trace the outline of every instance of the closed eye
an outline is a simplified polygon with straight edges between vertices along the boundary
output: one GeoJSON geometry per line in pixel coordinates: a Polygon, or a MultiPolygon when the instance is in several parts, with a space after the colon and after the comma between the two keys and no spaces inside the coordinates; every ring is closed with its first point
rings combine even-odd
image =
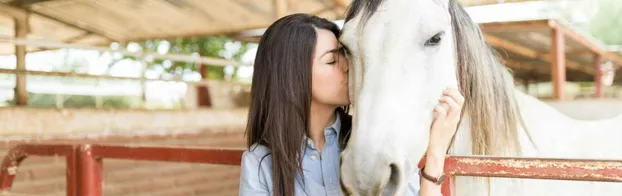
{"type": "Polygon", "coordinates": [[[424,45],[427,46],[436,46],[440,44],[445,33],[446,32],[439,32],[432,37],[428,39],[424,45]]]}

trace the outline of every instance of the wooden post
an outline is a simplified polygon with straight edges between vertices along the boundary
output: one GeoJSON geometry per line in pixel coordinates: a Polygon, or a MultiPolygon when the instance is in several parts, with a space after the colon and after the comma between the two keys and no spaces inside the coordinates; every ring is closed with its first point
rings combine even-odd
{"type": "Polygon", "coordinates": [[[274,9],[275,14],[275,18],[278,19],[285,16],[287,13],[287,9],[288,11],[286,0],[274,0],[274,5],[275,11],[274,9]]]}
{"type": "Polygon", "coordinates": [[[552,97],[554,101],[564,101],[564,89],[566,78],[565,44],[565,40],[563,32],[557,27],[552,27],[552,52],[551,50],[552,57],[552,73],[553,93],[553,97],[552,97]]]}
{"type": "Polygon", "coordinates": [[[602,79],[603,73],[601,69],[602,57],[601,55],[597,54],[595,54],[594,59],[594,63],[595,69],[596,71],[594,75],[595,91],[595,97],[598,98],[602,98],[603,96],[603,84],[602,79]]]}
{"type": "MultiPolygon", "coordinates": [[[[198,107],[205,107],[209,108],[212,107],[212,103],[209,86],[206,84],[200,84],[197,88],[197,98],[198,104],[197,102],[198,107]]],[[[205,64],[199,64],[199,72],[201,76],[201,80],[206,81],[208,77],[208,72],[207,65],[205,64]]]]}
{"type": "MultiPolygon", "coordinates": [[[[28,104],[28,96],[26,88],[26,82],[27,74],[16,74],[16,82],[14,94],[14,101],[17,106],[24,106],[28,104]]],[[[26,39],[28,32],[28,17],[15,17],[14,20],[15,37],[19,39],[26,39]]],[[[26,65],[25,61],[26,53],[26,46],[22,45],[15,45],[15,49],[14,53],[16,57],[16,66],[15,70],[18,72],[26,72],[26,65]]]]}
{"type": "Polygon", "coordinates": [[[525,87],[525,93],[528,94],[530,93],[530,84],[531,82],[529,77],[531,76],[525,76],[523,79],[523,84],[525,87]]]}
{"type": "MultiPolygon", "coordinates": [[[[141,99],[141,106],[142,108],[146,108],[147,104],[146,91],[146,83],[145,79],[148,66],[149,63],[146,58],[148,57],[144,57],[142,58],[141,59],[141,74],[140,79],[141,99]]],[[[148,49],[144,48],[143,47],[143,52],[148,52],[148,49]]]]}

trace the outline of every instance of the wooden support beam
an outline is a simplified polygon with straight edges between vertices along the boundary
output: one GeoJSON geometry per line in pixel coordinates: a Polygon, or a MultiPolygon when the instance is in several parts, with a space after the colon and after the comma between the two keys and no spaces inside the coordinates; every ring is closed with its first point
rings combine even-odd
{"type": "Polygon", "coordinates": [[[26,8],[19,7],[13,5],[0,3],[0,13],[4,13],[9,15],[13,17],[22,17],[29,14],[34,14],[43,18],[54,21],[73,28],[103,37],[111,41],[119,41],[113,38],[108,36],[104,33],[95,29],[87,28],[65,21],[53,16],[34,10],[26,8]]]}
{"type": "Polygon", "coordinates": [[[564,90],[566,79],[566,69],[565,46],[565,40],[563,32],[557,28],[552,28],[552,44],[551,53],[553,54],[551,58],[552,66],[552,72],[553,94],[553,100],[558,101],[564,101],[564,90]]]}
{"type": "Polygon", "coordinates": [[[53,0],[14,0],[8,3],[8,4],[13,6],[24,7],[30,6],[35,4],[42,3],[50,1],[55,1],[53,0]]]}
{"type": "Polygon", "coordinates": [[[1,14],[6,15],[12,18],[24,18],[28,17],[28,13],[25,11],[21,9],[17,9],[11,6],[10,6],[0,3],[0,13],[3,13],[1,14]]]}
{"type": "MultiPolygon", "coordinates": [[[[57,72],[35,71],[17,71],[13,69],[8,69],[0,68],[0,73],[8,74],[25,75],[51,76],[64,77],[89,78],[119,80],[141,81],[142,79],[138,77],[125,77],[121,76],[99,75],[87,74],[67,72],[57,72]]],[[[189,81],[181,79],[173,79],[151,78],[144,78],[145,81],[156,81],[177,82],[181,82],[185,83],[189,85],[198,86],[205,86],[209,84],[206,80],[196,81],[189,81]]],[[[230,82],[225,81],[220,83],[234,84],[237,85],[246,85],[248,84],[237,82],[230,82]]]]}
{"type": "Polygon", "coordinates": [[[480,28],[481,28],[483,32],[498,32],[521,31],[527,31],[541,29],[548,29],[550,28],[548,20],[532,20],[528,21],[524,21],[502,22],[496,22],[484,23],[480,24],[480,28]]]}
{"type": "Polygon", "coordinates": [[[243,7],[247,9],[246,11],[248,11],[252,13],[257,14],[268,19],[271,19],[270,12],[264,9],[260,6],[256,4],[258,3],[254,1],[238,0],[230,0],[230,2],[235,4],[241,7],[243,7]]]}
{"type": "Polygon", "coordinates": [[[274,2],[274,6],[275,18],[278,19],[287,15],[288,13],[287,1],[285,0],[273,0],[274,2]]]}
{"type": "MultiPolygon", "coordinates": [[[[197,94],[198,104],[197,102],[198,107],[204,107],[209,108],[213,106],[212,99],[209,86],[205,85],[201,86],[197,86],[197,94]]],[[[203,81],[207,81],[207,76],[209,72],[207,65],[201,64],[199,68],[199,72],[203,81]]]]}
{"type": "MultiPolygon", "coordinates": [[[[32,75],[56,77],[65,77],[88,78],[106,79],[117,80],[122,80],[141,81],[141,78],[137,77],[109,76],[111,75],[101,75],[85,74],[69,72],[58,72],[36,71],[20,70],[8,69],[0,68],[0,73],[8,74],[25,75],[32,75]]],[[[157,79],[153,79],[145,78],[145,81],[158,81],[175,82],[179,82],[192,83],[190,82],[179,79],[163,79],[159,78],[157,79]]]]}
{"type": "Polygon", "coordinates": [[[68,48],[90,50],[105,52],[110,52],[119,53],[130,56],[139,57],[145,57],[149,56],[150,58],[166,60],[186,62],[195,63],[203,63],[213,65],[228,66],[226,65],[239,66],[245,66],[242,63],[234,61],[223,59],[214,58],[206,57],[200,57],[184,55],[168,54],[161,54],[154,52],[144,53],[146,52],[132,52],[127,50],[119,49],[113,49],[105,47],[101,47],[85,45],[81,44],[71,44],[59,42],[40,40],[17,39],[11,38],[13,37],[0,36],[0,42],[11,43],[18,45],[24,45],[41,47],[54,48],[68,48]]]}
{"type": "Polygon", "coordinates": [[[603,73],[601,69],[602,60],[602,56],[597,54],[595,54],[594,57],[594,65],[596,72],[595,76],[594,74],[595,93],[595,97],[598,98],[602,98],[603,96],[603,84],[602,79],[603,73]]]}
{"type": "MultiPolygon", "coordinates": [[[[495,46],[514,53],[530,58],[534,59],[538,59],[547,62],[552,63],[553,53],[542,53],[535,50],[498,37],[489,34],[485,34],[485,39],[488,44],[495,46]]],[[[590,74],[595,74],[593,68],[587,66],[583,66],[573,61],[566,60],[566,66],[571,69],[578,70],[590,74]]]]}
{"type": "Polygon", "coordinates": [[[552,28],[558,29],[560,31],[566,36],[576,41],[585,46],[595,53],[602,56],[602,58],[613,61],[616,65],[622,66],[622,56],[616,55],[615,53],[608,51],[602,46],[598,45],[595,41],[589,39],[585,36],[566,26],[554,20],[549,20],[548,24],[552,28]]]}
{"type": "Polygon", "coordinates": [[[566,52],[567,55],[581,55],[594,54],[594,52],[588,49],[579,49],[575,50],[571,50],[566,52]]]}
{"type": "MultiPolygon", "coordinates": [[[[26,87],[26,81],[27,77],[24,75],[16,75],[16,80],[14,94],[14,101],[16,105],[20,106],[24,106],[28,104],[28,95],[26,87]]],[[[24,17],[14,17],[14,23],[15,37],[22,38],[26,38],[28,34],[29,18],[26,14],[24,17]]],[[[26,71],[26,46],[22,45],[15,45],[16,66],[15,71],[26,71]]]]}
{"type": "Polygon", "coordinates": [[[503,59],[501,63],[512,69],[517,69],[529,71],[534,72],[540,74],[546,75],[550,74],[550,73],[547,68],[540,66],[527,65],[527,64],[511,60],[507,59],[503,59]]]}

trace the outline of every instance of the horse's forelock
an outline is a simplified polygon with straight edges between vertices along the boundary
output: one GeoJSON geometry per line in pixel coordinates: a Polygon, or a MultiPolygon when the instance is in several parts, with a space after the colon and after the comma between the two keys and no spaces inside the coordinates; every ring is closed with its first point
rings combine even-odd
{"type": "Polygon", "coordinates": [[[477,24],[473,22],[465,10],[455,0],[451,0],[449,9],[452,20],[452,26],[454,34],[458,67],[457,68],[458,80],[461,91],[466,99],[464,108],[469,117],[471,135],[472,139],[472,152],[476,155],[520,155],[520,147],[518,139],[519,122],[523,122],[515,100],[511,75],[505,73],[506,71],[486,44],[482,33],[477,24]]]}
{"type": "Polygon", "coordinates": [[[355,17],[359,14],[363,14],[362,19],[363,20],[360,20],[361,25],[366,23],[366,22],[377,10],[380,5],[385,0],[353,0],[346,14],[345,22],[347,23],[349,21],[355,17]]]}

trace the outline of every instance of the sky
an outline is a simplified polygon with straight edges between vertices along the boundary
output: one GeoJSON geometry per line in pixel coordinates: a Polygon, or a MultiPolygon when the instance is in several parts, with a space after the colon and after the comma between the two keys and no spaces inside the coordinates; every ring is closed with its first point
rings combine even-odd
{"type": "MultiPolygon", "coordinates": [[[[136,81],[102,80],[98,82],[95,78],[91,82],[78,84],[70,79],[60,80],[48,77],[36,76],[29,76],[27,86],[28,92],[43,93],[48,93],[96,95],[131,95],[140,96],[140,83],[136,81]]],[[[105,54],[101,56],[95,51],[64,49],[63,50],[40,52],[27,55],[27,70],[46,71],[63,70],[69,64],[79,64],[84,66],[80,67],[79,72],[97,75],[105,74],[107,65],[111,62],[113,56],[121,54],[105,54]]],[[[476,22],[509,21],[542,18],[558,17],[555,12],[550,12],[552,4],[540,2],[530,2],[526,3],[511,3],[496,5],[470,7],[466,9],[476,22]]],[[[148,100],[173,101],[182,99],[188,86],[184,83],[155,81],[146,83],[147,91],[146,95],[148,100]]],[[[140,77],[141,63],[127,60],[116,63],[108,73],[113,76],[140,77]]],[[[14,77],[4,74],[0,74],[0,103],[13,98],[14,77]]],[[[15,56],[0,56],[0,68],[13,69],[15,65],[15,56]]],[[[244,82],[249,83],[252,75],[252,67],[241,67],[238,72],[238,77],[244,82]]],[[[251,64],[256,53],[257,45],[253,44],[242,58],[242,63],[251,64]]],[[[239,44],[231,43],[226,46],[227,50],[222,55],[229,58],[233,52],[239,48],[239,44]]],[[[199,73],[189,73],[183,76],[185,81],[198,81],[200,77],[199,73]]],[[[162,69],[146,72],[147,78],[153,78],[165,71],[162,69]]],[[[577,15],[576,20],[587,20],[585,16],[577,15]]],[[[141,50],[136,46],[129,46],[127,50],[141,50]]],[[[159,53],[167,53],[168,47],[164,46],[159,53]]],[[[335,21],[341,27],[344,21],[335,21]]],[[[231,66],[225,70],[234,71],[231,66]]],[[[171,64],[167,62],[165,66],[171,64]]],[[[113,44],[112,48],[117,47],[113,44]]]]}

